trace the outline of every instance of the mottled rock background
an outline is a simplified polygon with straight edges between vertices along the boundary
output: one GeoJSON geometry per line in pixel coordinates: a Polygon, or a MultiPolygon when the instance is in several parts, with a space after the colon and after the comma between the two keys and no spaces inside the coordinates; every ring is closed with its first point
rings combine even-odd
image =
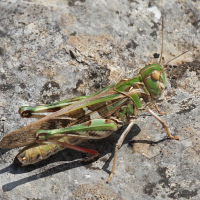
{"type": "Polygon", "coordinates": [[[191,51],[171,62],[165,69],[168,79],[165,99],[160,108],[169,114],[161,117],[168,122],[171,134],[180,136],[180,141],[169,140],[161,126],[152,116],[140,117],[128,136],[119,152],[115,174],[111,182],[105,184],[112,166],[112,161],[115,144],[123,129],[104,140],[85,143],[81,146],[98,150],[101,154],[99,158],[89,163],[81,163],[78,161],[86,155],[70,150],[65,150],[33,166],[19,167],[11,164],[19,149],[5,150],[0,148],[0,199],[134,199],[200,199],[200,102],[199,94],[200,90],[200,5],[198,0],[163,0],[159,1],[125,0],[111,0],[105,1],[81,0],[0,0],[0,132],[1,138],[8,133],[31,122],[33,120],[21,119],[18,113],[18,107],[25,105],[38,105],[65,99],[73,96],[90,94],[112,83],[116,83],[122,78],[135,76],[146,63],[153,62],[158,63],[159,59],[154,57],[161,52],[161,16],[164,16],[164,45],[163,64],[186,50],[191,51]]]}

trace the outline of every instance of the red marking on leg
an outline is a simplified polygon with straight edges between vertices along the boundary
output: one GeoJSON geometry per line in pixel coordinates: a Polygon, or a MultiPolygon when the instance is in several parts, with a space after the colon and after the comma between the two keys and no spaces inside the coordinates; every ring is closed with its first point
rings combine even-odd
{"type": "Polygon", "coordinates": [[[95,155],[95,154],[98,155],[98,152],[95,150],[88,149],[79,147],[66,143],[53,140],[44,141],[38,140],[35,141],[38,143],[43,143],[41,144],[49,143],[57,145],[60,145],[64,147],[78,151],[87,153],[95,155]]]}

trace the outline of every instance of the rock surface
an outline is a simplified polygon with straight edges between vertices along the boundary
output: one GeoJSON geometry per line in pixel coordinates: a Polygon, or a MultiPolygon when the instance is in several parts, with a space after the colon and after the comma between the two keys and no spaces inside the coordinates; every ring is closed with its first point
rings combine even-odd
{"type": "Polygon", "coordinates": [[[172,135],[180,136],[180,141],[169,140],[161,126],[152,116],[140,117],[130,132],[119,152],[115,174],[110,183],[105,184],[112,166],[112,161],[115,144],[123,129],[104,140],[88,142],[82,145],[87,148],[96,149],[101,154],[99,158],[89,163],[81,163],[78,161],[86,155],[70,150],[65,150],[35,165],[24,167],[15,166],[12,162],[19,149],[6,150],[0,148],[0,199],[94,199],[200,199],[200,91],[200,7],[198,1],[172,0],[155,1],[129,0],[96,1],[90,0],[7,0],[0,2],[0,128],[1,138],[8,133],[29,123],[34,120],[21,119],[18,113],[18,108],[25,105],[31,106],[49,103],[79,95],[89,95],[110,84],[115,83],[122,78],[129,78],[135,76],[146,63],[159,63],[157,56],[161,52],[162,30],[161,16],[164,16],[164,45],[163,64],[186,50],[190,51],[168,64],[165,69],[168,78],[164,102],[159,101],[161,109],[169,114],[161,117],[168,123],[172,135]]]}

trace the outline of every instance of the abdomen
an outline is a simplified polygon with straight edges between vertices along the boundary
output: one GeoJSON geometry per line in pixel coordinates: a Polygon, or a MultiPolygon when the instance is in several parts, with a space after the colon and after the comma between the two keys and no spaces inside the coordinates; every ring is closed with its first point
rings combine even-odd
{"type": "MultiPolygon", "coordinates": [[[[23,148],[17,155],[15,158],[14,162],[22,166],[25,166],[36,163],[47,158],[61,150],[65,149],[66,148],[61,145],[57,145],[49,143],[50,144],[41,144],[35,143],[23,148]]],[[[76,145],[84,141],[83,139],[77,138],[67,137],[63,137],[59,139],[58,140],[58,141],[63,142],[74,145],[76,145]]]]}

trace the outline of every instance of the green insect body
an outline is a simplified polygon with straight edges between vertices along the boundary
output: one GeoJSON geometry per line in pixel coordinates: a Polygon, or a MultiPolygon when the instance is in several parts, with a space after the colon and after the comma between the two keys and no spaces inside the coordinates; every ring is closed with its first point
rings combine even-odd
{"type": "Polygon", "coordinates": [[[166,123],[149,108],[154,106],[160,114],[154,101],[160,97],[165,87],[165,75],[161,66],[157,64],[150,64],[141,69],[138,75],[129,79],[122,79],[119,83],[107,87],[89,96],[81,96],[72,98],[52,104],[35,107],[20,107],[20,113],[22,117],[34,117],[41,118],[22,128],[12,132],[4,137],[0,143],[0,147],[5,148],[13,148],[25,146],[18,154],[14,160],[24,166],[35,163],[48,157],[65,148],[69,148],[75,150],[92,154],[87,160],[91,159],[98,155],[98,151],[81,148],[74,145],[90,139],[101,139],[109,136],[114,131],[126,124],[130,124],[123,133],[116,146],[113,167],[111,174],[107,182],[109,182],[114,172],[116,158],[116,154],[129,130],[133,125],[136,118],[140,115],[141,111],[149,111],[166,129],[167,135],[172,139],[179,139],[170,135],[166,123]],[[42,112],[54,112],[49,115],[41,115],[42,112]]]}
{"type": "MultiPolygon", "coordinates": [[[[72,126],[66,128],[49,130],[39,130],[38,129],[37,134],[44,133],[46,133],[46,137],[50,137],[53,134],[69,133],[67,137],[59,136],[55,139],[59,141],[59,142],[66,143],[73,145],[77,145],[84,141],[89,139],[83,139],[85,138],[90,138],[92,134],[92,140],[96,134],[96,139],[98,139],[103,138],[109,136],[112,132],[117,130],[117,125],[110,120],[98,119],[95,120],[72,126]],[[73,133],[81,133],[80,138],[74,137],[73,138],[73,133]],[[95,132],[98,131],[97,133],[95,132]],[[70,135],[71,132],[71,137],[70,135]]],[[[15,159],[15,162],[19,164],[19,165],[26,166],[30,164],[33,164],[45,159],[54,154],[66,148],[62,145],[54,144],[50,142],[51,143],[45,144],[34,143],[23,148],[18,154],[15,159]]],[[[40,140],[45,140],[46,138],[41,136],[40,140]]]]}

